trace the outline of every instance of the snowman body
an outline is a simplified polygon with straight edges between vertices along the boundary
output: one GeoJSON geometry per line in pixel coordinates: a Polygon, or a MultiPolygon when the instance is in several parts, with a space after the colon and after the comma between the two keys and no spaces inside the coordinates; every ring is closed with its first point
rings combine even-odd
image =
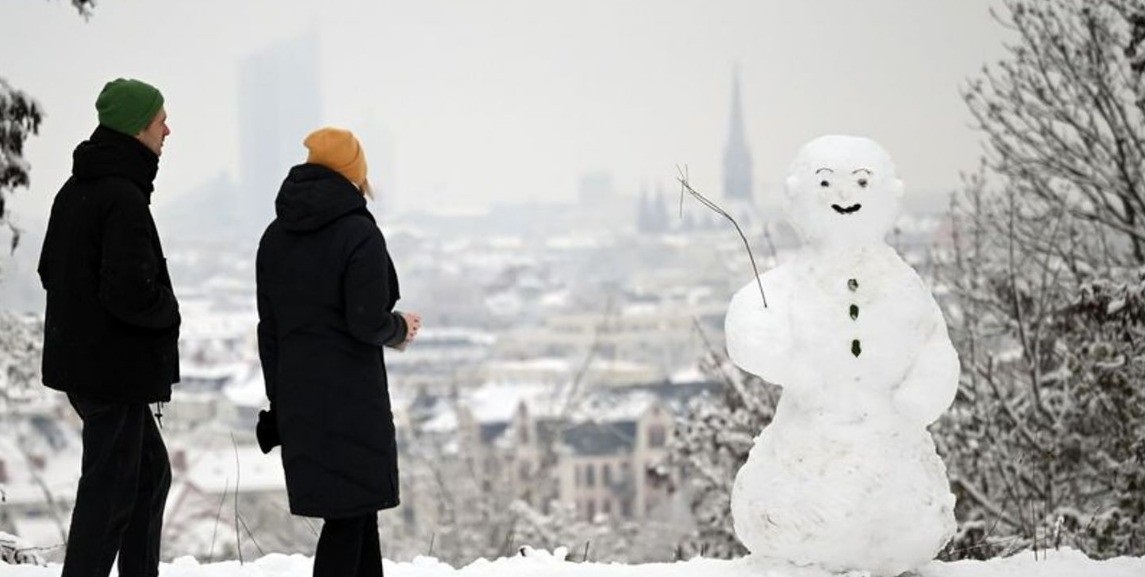
{"type": "MultiPolygon", "coordinates": [[[[874,175],[855,195],[864,202],[830,190],[822,218],[835,219],[792,260],[760,276],[769,304],[764,307],[755,281],[745,286],[731,299],[726,324],[729,356],[742,368],[784,388],[774,419],[759,435],[734,483],[731,503],[736,535],[754,555],[837,571],[860,570],[891,577],[929,562],[954,533],[953,500],[944,466],[926,429],[949,405],[957,386],[958,362],[938,306],[918,275],[875,233],[847,235],[841,228],[879,229],[893,211],[893,170],[885,154],[864,139],[857,143],[844,139],[841,155],[831,146],[812,150],[812,163],[796,168],[806,173],[822,164],[839,173],[874,175]],[[830,207],[872,207],[882,200],[891,204],[889,213],[870,210],[868,220],[850,219],[862,210],[842,211],[830,207]]],[[[788,185],[804,195],[791,201],[813,216],[825,197],[817,174],[809,186],[788,185]]]]}

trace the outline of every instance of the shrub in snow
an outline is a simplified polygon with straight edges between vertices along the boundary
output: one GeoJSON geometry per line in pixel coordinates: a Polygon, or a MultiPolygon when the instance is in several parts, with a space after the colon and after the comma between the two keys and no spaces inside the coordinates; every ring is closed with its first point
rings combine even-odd
{"type": "Polygon", "coordinates": [[[0,409],[25,397],[33,387],[39,387],[41,364],[43,324],[41,319],[17,316],[7,311],[0,310],[0,409]]]}
{"type": "MultiPolygon", "coordinates": [[[[977,349],[954,409],[938,431],[959,499],[963,529],[948,556],[984,558],[1019,548],[1070,545],[1098,558],[1145,553],[1145,393],[1140,385],[1145,381],[1145,268],[1128,280],[1092,279],[1071,290],[1046,291],[1053,296],[1044,304],[1035,304],[1027,289],[1019,289],[1017,300],[1026,301],[1029,318],[970,315],[958,332],[963,348],[977,349]],[[1040,335],[1008,359],[982,349],[982,333],[1007,334],[1007,324],[1010,339],[1018,340],[1020,330],[1040,335]]],[[[1014,310],[1013,290],[998,282],[992,300],[1012,303],[1001,310],[1014,310]]]]}
{"type": "MultiPolygon", "coordinates": [[[[12,226],[7,222],[5,205],[9,193],[17,187],[28,187],[30,166],[23,157],[23,144],[28,137],[37,133],[43,112],[35,101],[26,94],[14,89],[0,77],[0,225],[12,226]]],[[[13,228],[12,246],[13,250],[18,242],[19,236],[13,228]]]]}
{"type": "Polygon", "coordinates": [[[36,548],[32,544],[13,535],[4,532],[0,532],[0,562],[18,565],[24,564],[29,565],[46,566],[45,560],[38,553],[36,548]]]}
{"type": "Polygon", "coordinates": [[[701,360],[701,371],[725,383],[719,394],[695,398],[677,425],[669,446],[669,465],[681,468],[682,485],[673,489],[686,492],[697,527],[680,545],[680,553],[685,558],[700,555],[721,558],[738,557],[747,552],[735,536],[730,509],[731,488],[736,473],[746,460],[756,434],[770,423],[778,397],[778,388],[742,371],[721,354],[710,348],[701,360]]]}
{"type": "Polygon", "coordinates": [[[961,531],[948,553],[951,558],[992,556],[1014,548],[1069,544],[1100,557],[1145,552],[1142,470],[1145,465],[1142,396],[1142,320],[1138,309],[1140,277],[1133,271],[1145,265],[1145,234],[1140,222],[1145,200],[1145,78],[1145,0],[1004,0],[999,19],[1016,34],[1002,61],[968,84],[963,96],[983,137],[985,152],[981,172],[970,176],[952,208],[953,250],[939,250],[937,273],[950,292],[945,305],[963,364],[963,378],[955,406],[936,432],[956,490],[961,531]]]}

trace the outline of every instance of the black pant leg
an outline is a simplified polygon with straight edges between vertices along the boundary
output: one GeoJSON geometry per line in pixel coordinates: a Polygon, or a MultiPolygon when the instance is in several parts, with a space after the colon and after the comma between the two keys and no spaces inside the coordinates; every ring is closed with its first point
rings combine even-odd
{"type": "Polygon", "coordinates": [[[325,519],[315,553],[313,577],[351,577],[357,575],[363,542],[362,536],[364,520],[363,516],[340,519],[325,519]]]}
{"type": "Polygon", "coordinates": [[[163,439],[148,406],[143,404],[139,409],[142,426],[140,472],[138,489],[131,518],[123,534],[118,563],[119,577],[157,577],[160,557],[160,548],[164,508],[171,481],[171,473],[168,455],[163,439]]]}
{"type": "Polygon", "coordinates": [[[377,514],[373,513],[363,519],[362,528],[362,547],[357,577],[383,577],[382,558],[380,548],[380,540],[377,522],[377,514]]]}
{"type": "Polygon", "coordinates": [[[139,482],[139,470],[142,447],[142,425],[138,410],[127,404],[106,402],[70,395],[69,400],[83,421],[83,445],[82,470],[73,511],[61,577],[107,577],[120,547],[122,535],[131,518],[139,482]]]}

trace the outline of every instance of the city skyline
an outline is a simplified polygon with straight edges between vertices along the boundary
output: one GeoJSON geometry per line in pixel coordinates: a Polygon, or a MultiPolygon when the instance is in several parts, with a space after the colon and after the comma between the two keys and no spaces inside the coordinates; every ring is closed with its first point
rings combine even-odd
{"type": "Polygon", "coordinates": [[[793,2],[677,2],[651,11],[637,1],[543,6],[504,0],[480,7],[444,0],[413,6],[345,1],[319,7],[303,1],[231,3],[209,0],[189,4],[128,1],[99,5],[86,23],[65,1],[29,3],[8,7],[0,29],[0,50],[20,55],[5,66],[5,79],[35,97],[48,112],[40,133],[27,143],[33,186],[12,198],[18,225],[34,228],[44,220],[52,196],[70,169],[70,151],[94,126],[93,96],[108,77],[135,76],[154,82],[166,93],[172,130],[157,184],[159,207],[226,172],[236,183],[244,171],[241,139],[242,61],[282,42],[310,33],[316,36],[322,105],[320,123],[345,125],[366,134],[373,178],[382,180],[382,198],[398,210],[482,211],[497,202],[571,201],[583,174],[610,173],[616,190],[635,196],[643,183],[671,187],[677,165],[687,165],[698,189],[718,194],[721,188],[732,72],[738,65],[757,201],[771,203],[789,159],[803,142],[825,132],[868,134],[894,153],[911,194],[942,194],[958,186],[959,172],[975,168],[980,148],[957,90],[982,67],[1001,56],[1006,32],[988,14],[994,0],[937,5],[891,0],[856,4],[835,0],[813,7],[793,2]]]}

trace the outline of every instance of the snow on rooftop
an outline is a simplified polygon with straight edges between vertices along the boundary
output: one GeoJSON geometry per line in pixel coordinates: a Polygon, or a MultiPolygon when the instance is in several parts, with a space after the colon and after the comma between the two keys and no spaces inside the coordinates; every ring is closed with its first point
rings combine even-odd
{"type": "Polygon", "coordinates": [[[565,359],[553,358],[535,358],[524,360],[507,360],[490,362],[487,365],[489,373],[528,372],[540,372],[561,373],[566,374],[571,371],[571,366],[569,361],[565,359]]]}
{"type": "Polygon", "coordinates": [[[183,320],[180,329],[181,338],[198,339],[225,338],[242,337],[254,332],[257,326],[257,313],[253,310],[241,312],[229,311],[224,313],[213,310],[214,304],[206,300],[188,298],[179,302],[183,320]]]}
{"type": "MultiPolygon", "coordinates": [[[[240,491],[272,491],[285,489],[284,475],[280,456],[277,451],[265,455],[254,444],[243,446],[220,446],[212,448],[195,448],[185,452],[188,463],[187,471],[181,478],[201,490],[208,493],[221,494],[225,489],[234,490],[236,479],[240,482],[240,491]]],[[[176,449],[169,450],[173,455],[176,449]]]]}
{"type": "Polygon", "coordinates": [[[508,383],[490,383],[475,389],[463,397],[462,401],[478,423],[504,422],[511,420],[520,403],[524,402],[534,415],[547,414],[555,410],[556,394],[551,386],[543,385],[528,385],[508,383]]]}
{"type": "Polygon", "coordinates": [[[704,374],[698,366],[692,365],[675,371],[669,375],[668,380],[671,384],[679,384],[702,383],[710,381],[708,376],[704,374]]]}
{"type": "Polygon", "coordinates": [[[571,301],[571,293],[566,289],[561,289],[561,290],[549,292],[543,295],[540,300],[541,306],[547,308],[560,308],[567,307],[571,301]]]}
{"type": "MultiPolygon", "coordinates": [[[[458,401],[458,405],[465,408],[478,424],[502,423],[510,421],[518,407],[523,402],[535,414],[547,414],[555,410],[556,399],[552,385],[524,384],[509,382],[491,382],[465,392],[458,401]]],[[[420,427],[429,432],[447,432],[456,430],[459,425],[458,415],[453,409],[442,406],[447,410],[438,411],[420,427]]]]}
{"type": "Polygon", "coordinates": [[[659,305],[655,303],[642,302],[640,303],[633,303],[624,305],[620,312],[622,316],[628,317],[635,316],[651,316],[661,313],[661,309],[659,305]]]}
{"type": "Polygon", "coordinates": [[[249,364],[242,362],[226,362],[198,363],[190,360],[186,360],[180,363],[180,375],[182,379],[224,380],[246,375],[250,369],[249,364]]]}
{"type": "Polygon", "coordinates": [[[441,411],[436,413],[420,426],[421,430],[431,433],[447,433],[457,430],[459,426],[459,422],[455,411],[449,410],[447,411],[441,411]]]}
{"type": "Polygon", "coordinates": [[[484,329],[450,326],[445,327],[429,327],[419,330],[418,337],[419,345],[431,341],[454,342],[475,345],[493,345],[497,336],[488,330],[484,329]]]}
{"type": "Polygon", "coordinates": [[[635,421],[659,401],[656,394],[650,391],[627,391],[623,393],[595,395],[587,398],[583,406],[579,408],[574,418],[595,422],[635,421]]]}
{"type": "Polygon", "coordinates": [[[563,236],[551,238],[545,241],[545,247],[549,249],[561,250],[582,249],[588,249],[615,245],[614,240],[607,238],[582,235],[574,236],[563,236]]]}
{"type": "Polygon", "coordinates": [[[499,249],[521,249],[526,248],[526,243],[521,237],[515,236],[495,236],[487,239],[487,243],[489,247],[499,249]]]}
{"type": "Polygon", "coordinates": [[[235,379],[232,383],[223,390],[224,394],[235,406],[253,408],[262,408],[267,406],[268,402],[266,395],[264,377],[259,365],[251,368],[248,364],[245,368],[245,377],[235,379]]]}

